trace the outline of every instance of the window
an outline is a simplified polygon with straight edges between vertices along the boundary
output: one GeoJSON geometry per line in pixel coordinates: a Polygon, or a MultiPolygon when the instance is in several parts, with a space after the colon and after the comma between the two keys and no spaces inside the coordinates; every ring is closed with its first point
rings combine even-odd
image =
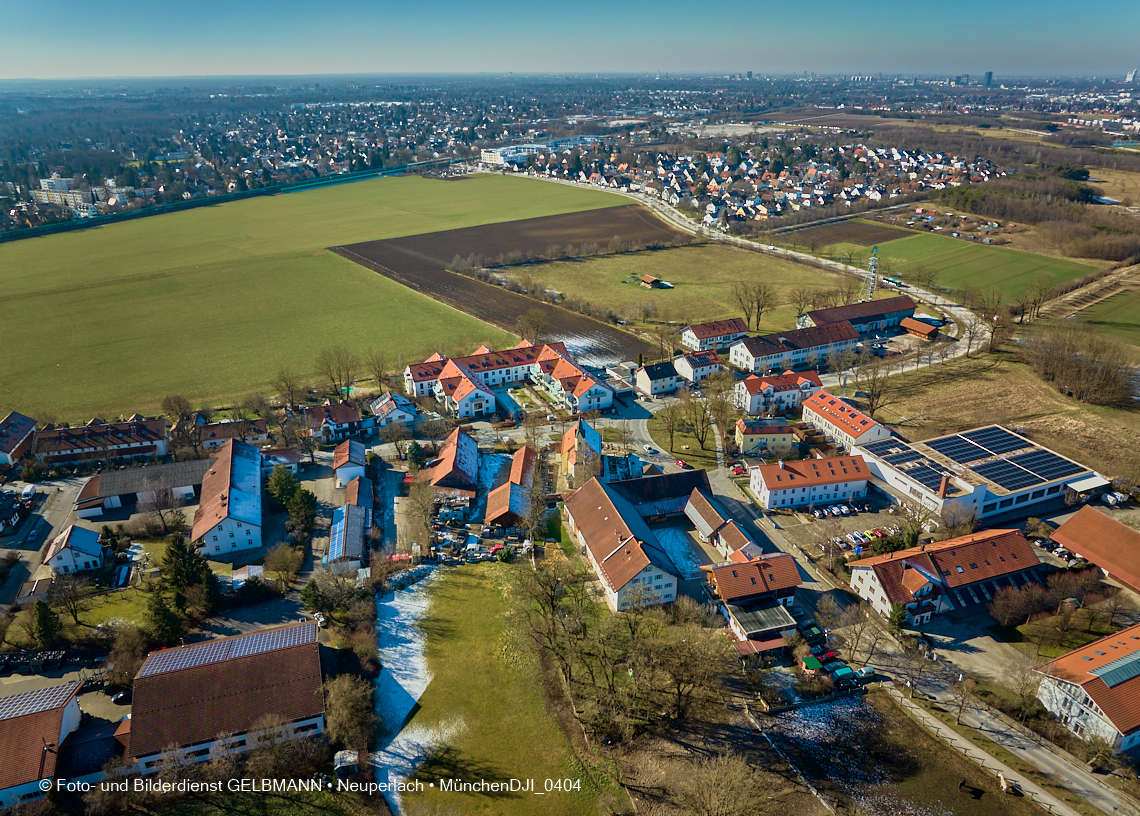
{"type": "Polygon", "coordinates": [[[1053,485],[1047,489],[1046,493],[1050,495],[1057,493],[1061,490],[1061,485],[1053,485]]]}
{"type": "Polygon", "coordinates": [[[1045,490],[1041,489],[1033,492],[1031,498],[1035,500],[1040,498],[1045,495],[1045,490]]]}
{"type": "Polygon", "coordinates": [[[956,569],[959,574],[960,574],[964,573],[964,569],[960,566],[957,566],[956,569]]]}
{"type": "Polygon", "coordinates": [[[1023,494],[1015,498],[1015,504],[1022,504],[1028,501],[1030,497],[1029,494],[1023,494]]]}
{"type": "Polygon", "coordinates": [[[1011,506],[1013,503],[1013,499],[1006,499],[999,502],[999,508],[1005,508],[1011,506]]]}
{"type": "Polygon", "coordinates": [[[673,583],[671,582],[669,582],[664,585],[666,589],[667,588],[671,588],[673,587],[673,583]]]}
{"type": "Polygon", "coordinates": [[[229,536],[230,538],[234,538],[235,537],[235,533],[232,531],[230,531],[229,536]]]}
{"type": "Polygon", "coordinates": [[[306,725],[297,727],[293,729],[295,734],[305,733],[309,731],[315,731],[318,727],[318,723],[311,723],[306,725]]]}
{"type": "Polygon", "coordinates": [[[216,542],[218,539],[216,535],[215,535],[212,538],[214,539],[212,540],[216,542]]]}
{"type": "Polygon", "coordinates": [[[983,506],[983,513],[988,513],[993,512],[996,508],[996,503],[991,503],[983,506]]]}

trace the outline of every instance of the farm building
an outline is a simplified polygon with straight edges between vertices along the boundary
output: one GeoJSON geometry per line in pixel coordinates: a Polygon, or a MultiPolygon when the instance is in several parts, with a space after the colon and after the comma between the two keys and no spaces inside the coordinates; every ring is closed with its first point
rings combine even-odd
{"type": "Polygon", "coordinates": [[[365,513],[365,525],[366,531],[375,525],[373,513],[374,507],[374,494],[372,481],[364,476],[358,476],[351,480],[345,488],[345,504],[359,506],[365,513]]]}
{"type": "Polygon", "coordinates": [[[333,513],[328,550],[322,561],[323,565],[333,567],[339,571],[345,569],[354,571],[361,567],[365,553],[365,538],[367,531],[366,511],[360,506],[349,504],[335,509],[333,513]]]}
{"type": "Polygon", "coordinates": [[[531,504],[531,491],[535,474],[536,453],[532,447],[522,447],[513,454],[508,481],[488,493],[484,524],[510,528],[521,526],[526,523],[531,504]]]}
{"type": "Polygon", "coordinates": [[[885,330],[898,326],[904,318],[913,318],[916,305],[910,297],[906,295],[811,311],[800,317],[801,327],[817,327],[844,322],[850,323],[859,334],[885,330]]]}
{"type": "Polygon", "coordinates": [[[794,558],[785,552],[758,556],[746,561],[701,566],[707,577],[707,593],[720,603],[721,610],[736,638],[736,651],[742,657],[782,650],[796,628],[795,618],[786,610],[794,604],[795,589],[802,583],[794,558]]]}
{"type": "Polygon", "coordinates": [[[156,492],[165,495],[168,490],[170,499],[192,502],[196,492],[200,490],[204,476],[211,466],[210,459],[201,459],[101,472],[89,478],[77,496],[74,507],[78,518],[89,518],[101,515],[106,510],[125,507],[130,508],[142,503],[155,500],[156,492]]]}
{"type": "Polygon", "coordinates": [[[191,539],[201,553],[213,555],[260,547],[262,543],[261,478],[260,456],[256,448],[239,440],[229,439],[214,452],[210,468],[204,476],[200,501],[194,517],[191,539]]]}
{"type": "Polygon", "coordinates": [[[1090,505],[1085,505],[1054,532],[1052,539],[1074,554],[1086,559],[1101,569],[1105,575],[1140,595],[1140,533],[1090,505]]]}
{"type": "Polygon", "coordinates": [[[449,495],[473,497],[478,478],[479,460],[478,445],[474,438],[461,429],[456,428],[444,443],[438,458],[428,463],[418,477],[428,480],[438,493],[445,493],[449,495]]]}
{"type": "Polygon", "coordinates": [[[748,327],[746,322],[741,318],[730,319],[686,326],[681,333],[681,346],[696,351],[716,350],[727,347],[730,343],[747,335],[748,327]]]}
{"type": "Polygon", "coordinates": [[[911,317],[906,317],[901,320],[899,325],[909,334],[929,341],[935,339],[939,333],[938,327],[930,323],[917,320],[911,317]]]}
{"type": "Polygon", "coordinates": [[[646,274],[642,276],[639,282],[642,287],[650,289],[660,288],[664,288],[664,282],[654,276],[646,274]]]}
{"type": "Polygon", "coordinates": [[[7,810],[43,797],[39,781],[55,779],[64,743],[68,736],[79,728],[82,716],[77,699],[82,681],[71,682],[0,698],[0,745],[4,745],[4,761],[0,763],[0,809],[7,810]]]}
{"type": "Polygon", "coordinates": [[[829,440],[847,448],[888,439],[892,436],[889,429],[852,407],[846,402],[825,391],[821,390],[802,403],[802,419],[806,424],[823,432],[829,440]]]}
{"type": "Polygon", "coordinates": [[[792,371],[786,371],[781,374],[764,376],[750,375],[744,379],[736,382],[734,396],[735,407],[750,415],[788,413],[798,410],[804,400],[816,394],[822,387],[818,373],[814,371],[806,371],[798,374],[792,371]]]}
{"type": "Polygon", "coordinates": [[[128,756],[137,762],[137,770],[144,775],[159,772],[172,750],[180,763],[191,764],[205,761],[219,753],[240,753],[255,747],[260,737],[295,739],[322,734],[325,725],[317,623],[305,622],[151,652],[135,677],[128,756]],[[275,735],[257,730],[269,722],[277,722],[275,735]]]}
{"type": "Polygon", "coordinates": [[[829,504],[865,497],[871,474],[861,456],[843,456],[763,465],[750,468],[749,488],[763,508],[768,509],[804,507],[829,504]]]}
{"type": "Polygon", "coordinates": [[[44,464],[52,464],[85,461],[110,461],[115,459],[165,456],[168,449],[168,433],[166,421],[160,418],[149,419],[137,414],[123,422],[107,423],[97,417],[80,427],[59,427],[49,425],[34,434],[35,458],[44,464]]]}

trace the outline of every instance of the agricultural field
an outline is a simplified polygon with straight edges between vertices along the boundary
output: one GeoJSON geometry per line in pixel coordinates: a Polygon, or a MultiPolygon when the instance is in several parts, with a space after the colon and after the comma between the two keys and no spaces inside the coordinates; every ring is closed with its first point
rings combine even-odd
{"type": "Polygon", "coordinates": [[[598,257],[589,259],[538,264],[498,271],[521,282],[530,279],[543,282],[547,287],[610,309],[636,322],[645,318],[647,308],[660,320],[672,321],[680,325],[741,316],[741,310],[734,300],[732,291],[735,283],[762,281],[775,288],[780,306],[764,315],[760,325],[760,332],[774,331],[794,326],[796,316],[792,307],[782,303],[791,289],[803,285],[823,289],[838,287],[841,276],[810,266],[798,264],[769,255],[716,244],[705,244],[598,257]],[[672,289],[645,289],[637,281],[647,273],[672,284],[672,289]]]}
{"type": "Polygon", "coordinates": [[[845,221],[795,231],[787,234],[785,238],[794,238],[797,244],[808,247],[813,242],[818,246],[828,246],[842,243],[855,244],[865,248],[914,235],[913,231],[904,228],[885,225],[857,219],[850,219],[845,221]]]}
{"type": "MultiPolygon", "coordinates": [[[[982,289],[1000,285],[1008,298],[1022,291],[1039,274],[1044,274],[1056,283],[1078,278],[1100,267],[1067,259],[1051,257],[931,234],[915,234],[882,244],[879,251],[881,273],[887,275],[905,275],[909,268],[921,266],[937,271],[937,285],[954,290],[970,287],[982,289]]],[[[856,265],[865,266],[869,255],[866,247],[851,243],[838,243],[823,248],[820,254],[838,256],[853,252],[856,265]]]]}
{"type": "Polygon", "coordinates": [[[1079,311],[1077,317],[1103,333],[1114,337],[1136,346],[1140,346],[1140,290],[1126,289],[1079,311]]]}
{"type": "Polygon", "coordinates": [[[0,245],[0,321],[20,350],[0,360],[0,409],[72,420],[154,411],[167,393],[181,392],[195,401],[221,402],[257,390],[266,391],[275,372],[285,365],[311,374],[320,349],[339,343],[364,351],[370,346],[385,348],[391,358],[418,359],[437,349],[450,351],[513,342],[513,336],[327,251],[328,246],[624,205],[627,200],[606,193],[501,176],[481,175],[458,180],[430,180],[418,177],[380,179],[232,203],[0,245]]]}

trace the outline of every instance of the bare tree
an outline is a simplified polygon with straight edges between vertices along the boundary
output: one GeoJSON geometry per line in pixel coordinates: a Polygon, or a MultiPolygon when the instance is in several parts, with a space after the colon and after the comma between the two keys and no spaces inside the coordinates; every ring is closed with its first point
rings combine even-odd
{"type": "Polygon", "coordinates": [[[149,497],[138,502],[137,508],[139,512],[149,514],[161,524],[164,534],[182,530],[186,523],[185,513],[182,509],[185,501],[180,497],[175,495],[171,488],[153,477],[144,480],[143,490],[139,492],[149,497]]]}
{"type": "Polygon", "coordinates": [[[703,400],[695,398],[688,391],[683,391],[680,396],[679,403],[685,421],[702,449],[705,450],[712,426],[706,404],[703,400]]]}
{"type": "Polygon", "coordinates": [[[839,298],[843,305],[850,305],[856,301],[862,291],[862,283],[860,279],[850,275],[844,275],[837,290],[839,298]]]}
{"type": "Polygon", "coordinates": [[[674,345],[675,331],[673,327],[665,323],[661,323],[656,326],[654,330],[654,338],[657,344],[658,356],[658,361],[673,357],[674,345]]]}
{"type": "Polygon", "coordinates": [[[50,607],[64,610],[70,615],[77,627],[80,623],[80,615],[90,607],[91,601],[91,582],[85,577],[74,575],[59,575],[49,586],[46,600],[50,607]]]}
{"type": "Polygon", "coordinates": [[[1042,677],[1038,663],[1022,655],[1017,655],[1008,660],[1002,674],[1002,682],[1017,698],[1022,721],[1023,723],[1035,704],[1042,677]]]}
{"type": "Polygon", "coordinates": [[[296,395],[301,389],[301,378],[295,371],[289,368],[282,368],[277,372],[271,385],[278,390],[280,394],[285,400],[286,406],[292,406],[296,404],[296,395]]]}
{"type": "Polygon", "coordinates": [[[977,298],[977,307],[980,313],[983,331],[989,339],[988,350],[992,352],[995,346],[996,339],[1003,329],[1002,305],[1005,294],[1001,288],[995,286],[980,292],[977,298]]]}
{"type": "Polygon", "coordinates": [[[675,403],[671,403],[656,413],[656,418],[659,420],[663,430],[669,435],[669,449],[672,453],[674,449],[674,438],[676,433],[681,430],[684,423],[684,415],[679,405],[675,403]]]}
{"type": "Polygon", "coordinates": [[[323,350],[318,356],[316,362],[318,371],[326,378],[335,397],[340,398],[346,397],[349,389],[356,378],[360,363],[359,356],[354,352],[342,346],[336,346],[323,350]]]}
{"type": "Polygon", "coordinates": [[[797,316],[805,314],[809,307],[815,304],[818,294],[818,290],[805,286],[797,286],[788,293],[789,303],[795,310],[797,316]]]}
{"type": "Polygon", "coordinates": [[[955,714],[957,724],[961,724],[961,719],[966,710],[974,706],[976,702],[975,691],[976,683],[972,680],[966,679],[954,683],[951,688],[951,709],[955,714]]]}
{"type": "Polygon", "coordinates": [[[897,402],[900,396],[897,386],[890,381],[893,365],[889,360],[881,360],[870,354],[864,353],[859,357],[854,370],[854,380],[866,406],[868,415],[873,419],[878,411],[897,402]]]}
{"type": "Polygon", "coordinates": [[[541,344],[549,328],[549,321],[546,314],[543,310],[535,308],[529,310],[523,315],[519,317],[515,329],[522,339],[529,341],[532,345],[537,346],[541,344]]]}
{"type": "Polygon", "coordinates": [[[852,604],[843,611],[835,625],[835,628],[841,630],[845,637],[847,649],[852,658],[857,658],[860,646],[864,644],[868,633],[875,625],[867,608],[860,604],[852,604]]]}
{"type": "Polygon", "coordinates": [[[686,764],[684,773],[677,775],[675,798],[683,812],[701,816],[733,816],[760,813],[763,800],[762,787],[746,760],[732,752],[686,764]]]}
{"type": "Polygon", "coordinates": [[[761,283],[752,283],[753,299],[753,311],[755,315],[755,327],[758,331],[764,313],[771,311],[778,305],[778,299],[775,291],[771,286],[761,283]]]}
{"type": "Polygon", "coordinates": [[[369,372],[376,381],[379,392],[384,392],[384,381],[388,370],[387,367],[388,360],[384,351],[374,348],[370,348],[365,359],[365,363],[369,372]]]}

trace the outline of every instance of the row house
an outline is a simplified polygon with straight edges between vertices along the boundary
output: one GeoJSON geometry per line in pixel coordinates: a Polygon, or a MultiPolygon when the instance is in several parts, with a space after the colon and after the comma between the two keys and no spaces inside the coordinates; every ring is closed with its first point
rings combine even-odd
{"type": "Polygon", "coordinates": [[[168,428],[165,420],[160,418],[148,418],[135,414],[125,421],[109,423],[97,418],[90,420],[86,425],[72,428],[49,425],[35,433],[32,450],[34,457],[41,465],[85,461],[166,456],[168,449],[168,428]]]}
{"type": "Polygon", "coordinates": [[[887,428],[828,392],[821,390],[802,403],[802,419],[807,425],[823,432],[829,441],[848,448],[891,439],[891,432],[887,428]]]}
{"type": "Polygon", "coordinates": [[[775,464],[757,466],[749,470],[749,489],[764,509],[795,509],[846,501],[865,497],[872,475],[861,456],[843,456],[790,462],[781,461],[775,464]]]}
{"type": "Polygon", "coordinates": [[[756,374],[765,374],[776,371],[817,366],[835,355],[848,351],[855,351],[860,339],[859,333],[848,323],[844,321],[815,327],[797,329],[735,341],[729,348],[729,362],[739,369],[756,374]]]}
{"type": "Polygon", "coordinates": [[[695,351],[717,350],[728,347],[732,342],[746,336],[749,328],[742,318],[732,318],[730,319],[686,326],[682,332],[680,338],[681,345],[685,348],[695,351]]]}
{"type": "Polygon", "coordinates": [[[797,373],[789,370],[777,375],[758,376],[754,374],[736,382],[734,389],[734,406],[749,415],[792,413],[798,411],[803,401],[819,392],[823,387],[817,371],[797,373]]]}

